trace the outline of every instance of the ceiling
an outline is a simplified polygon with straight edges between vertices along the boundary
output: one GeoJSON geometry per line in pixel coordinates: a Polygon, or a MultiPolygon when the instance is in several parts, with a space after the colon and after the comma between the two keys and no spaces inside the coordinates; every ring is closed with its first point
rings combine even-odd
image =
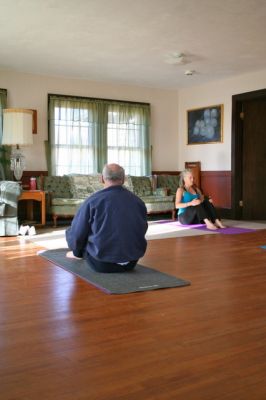
{"type": "Polygon", "coordinates": [[[266,0],[74,0],[0,0],[0,68],[23,72],[90,80],[171,89],[193,86],[250,72],[266,69],[266,0]],[[184,64],[169,64],[165,60],[172,61],[171,53],[185,53],[184,64]],[[196,71],[192,76],[185,76],[186,69],[196,71]]]}

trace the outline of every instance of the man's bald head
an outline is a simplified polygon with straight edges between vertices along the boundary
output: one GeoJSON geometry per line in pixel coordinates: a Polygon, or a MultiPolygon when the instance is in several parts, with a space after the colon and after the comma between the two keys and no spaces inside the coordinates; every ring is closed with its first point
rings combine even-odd
{"type": "Polygon", "coordinates": [[[106,164],[103,169],[102,176],[103,181],[106,185],[110,186],[111,185],[123,185],[125,177],[125,172],[123,168],[119,165],[114,163],[110,164],[106,164]]]}

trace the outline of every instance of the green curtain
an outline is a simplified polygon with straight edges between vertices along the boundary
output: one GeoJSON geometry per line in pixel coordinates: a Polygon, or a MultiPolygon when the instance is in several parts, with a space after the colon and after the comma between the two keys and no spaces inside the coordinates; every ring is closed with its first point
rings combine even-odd
{"type": "Polygon", "coordinates": [[[146,104],[141,104],[111,101],[103,99],[96,99],[57,95],[49,95],[49,136],[47,157],[49,173],[55,175],[60,175],[74,173],[94,173],[101,172],[104,165],[108,162],[116,162],[124,166],[126,173],[137,175],[149,175],[151,170],[151,162],[149,132],[150,118],[150,106],[146,104]]]}
{"type": "Polygon", "coordinates": [[[3,111],[7,106],[7,90],[5,89],[0,89],[0,161],[1,175],[5,177],[5,179],[10,179],[12,178],[12,174],[9,167],[10,163],[10,159],[11,149],[9,146],[3,146],[1,145],[2,141],[3,129],[3,111]]]}
{"type": "Polygon", "coordinates": [[[5,89],[0,89],[0,144],[2,143],[3,125],[3,109],[5,109],[7,104],[7,90],[5,89]]]}

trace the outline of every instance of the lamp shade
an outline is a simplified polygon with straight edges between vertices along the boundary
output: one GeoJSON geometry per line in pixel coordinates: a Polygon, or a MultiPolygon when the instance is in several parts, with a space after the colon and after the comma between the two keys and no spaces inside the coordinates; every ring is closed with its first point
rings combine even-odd
{"type": "Polygon", "coordinates": [[[33,121],[33,111],[29,109],[9,108],[11,109],[3,109],[3,130],[2,145],[32,145],[33,143],[32,127],[33,121]]]}

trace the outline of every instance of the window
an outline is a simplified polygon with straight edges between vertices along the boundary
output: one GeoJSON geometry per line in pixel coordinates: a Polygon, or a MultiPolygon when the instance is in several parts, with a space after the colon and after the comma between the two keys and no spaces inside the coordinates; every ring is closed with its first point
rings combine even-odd
{"type": "Polygon", "coordinates": [[[129,174],[138,176],[148,174],[150,169],[149,162],[149,128],[146,117],[142,118],[142,110],[138,107],[129,107],[126,105],[116,105],[118,104],[108,106],[108,126],[107,130],[108,136],[107,143],[108,147],[108,151],[107,155],[108,163],[115,162],[123,166],[127,175],[129,174]]]}
{"type": "Polygon", "coordinates": [[[116,162],[123,166],[127,174],[138,175],[150,175],[150,149],[149,132],[150,106],[146,104],[141,104],[85,98],[75,98],[58,95],[49,95],[49,147],[51,159],[50,172],[55,175],[60,175],[74,173],[96,173],[101,171],[105,163],[116,162]]]}
{"type": "Polygon", "coordinates": [[[89,119],[90,110],[82,108],[79,104],[80,108],[66,107],[64,105],[60,108],[57,104],[54,108],[54,154],[56,162],[55,167],[55,174],[60,175],[72,173],[80,173],[87,174],[95,172],[94,167],[93,138],[93,126],[89,119]]]}

